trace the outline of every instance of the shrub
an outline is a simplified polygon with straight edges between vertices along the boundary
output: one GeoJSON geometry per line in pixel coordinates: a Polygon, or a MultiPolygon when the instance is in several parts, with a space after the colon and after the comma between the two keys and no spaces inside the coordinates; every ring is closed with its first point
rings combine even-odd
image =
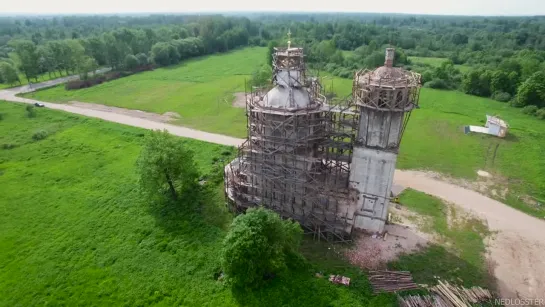
{"type": "Polygon", "coordinates": [[[38,130],[32,135],[32,139],[36,141],[45,139],[48,135],[47,131],[43,130],[38,130]]]}
{"type": "Polygon", "coordinates": [[[519,97],[514,96],[516,97],[514,97],[509,101],[509,105],[513,107],[520,108],[524,106],[520,101],[518,98],[519,97]]]}
{"type": "Polygon", "coordinates": [[[545,120],[545,108],[540,108],[542,109],[537,110],[535,113],[536,116],[540,119],[545,120]]]}
{"type": "Polygon", "coordinates": [[[31,105],[27,105],[25,109],[26,109],[27,115],[27,117],[32,118],[36,116],[36,112],[34,108],[35,107],[31,105]]]}
{"type": "Polygon", "coordinates": [[[433,80],[433,73],[429,70],[427,70],[423,72],[421,76],[422,82],[423,83],[425,84],[426,83],[433,80]]]}
{"type": "Polygon", "coordinates": [[[448,89],[449,87],[446,81],[442,79],[433,79],[433,80],[428,82],[423,86],[435,89],[448,89]]]}
{"type": "Polygon", "coordinates": [[[492,95],[492,99],[502,102],[507,102],[511,100],[511,96],[510,94],[505,92],[497,91],[492,95]]]}
{"type": "Polygon", "coordinates": [[[351,70],[344,69],[346,70],[342,70],[338,75],[339,77],[344,78],[350,78],[354,75],[353,74],[351,70]]]}
{"type": "Polygon", "coordinates": [[[3,113],[0,113],[0,120],[3,120],[4,116],[3,113]]]}
{"type": "Polygon", "coordinates": [[[534,105],[530,105],[523,108],[522,111],[524,114],[535,115],[538,110],[538,107],[534,105]]]}
{"type": "Polygon", "coordinates": [[[12,149],[18,146],[18,145],[10,143],[6,143],[2,144],[2,149],[7,150],[12,149]]]}
{"type": "Polygon", "coordinates": [[[250,208],[245,214],[237,216],[234,220],[227,235],[224,240],[221,254],[222,267],[226,276],[226,281],[236,289],[250,289],[262,285],[268,277],[281,273],[288,268],[300,263],[303,258],[298,252],[303,233],[298,223],[287,220],[282,220],[278,214],[263,208],[250,208]]]}

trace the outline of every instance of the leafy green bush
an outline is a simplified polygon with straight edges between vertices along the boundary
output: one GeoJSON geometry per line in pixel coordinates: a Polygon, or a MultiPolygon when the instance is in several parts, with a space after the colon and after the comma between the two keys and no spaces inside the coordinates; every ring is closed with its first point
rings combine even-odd
{"type": "Polygon", "coordinates": [[[0,120],[3,120],[4,116],[3,113],[0,113],[0,120]]]}
{"type": "Polygon", "coordinates": [[[266,65],[262,65],[262,66],[253,72],[251,77],[247,82],[247,87],[251,89],[253,87],[263,87],[269,85],[271,82],[271,77],[272,71],[270,66],[266,65]]]}
{"type": "Polygon", "coordinates": [[[46,139],[48,135],[47,131],[43,130],[38,130],[32,135],[32,139],[36,141],[46,139]]]}
{"type": "Polygon", "coordinates": [[[36,116],[36,112],[35,111],[34,106],[31,105],[27,105],[25,109],[27,113],[27,117],[30,118],[32,118],[36,116]]]}
{"type": "Polygon", "coordinates": [[[511,96],[510,94],[505,92],[497,91],[498,92],[494,92],[492,96],[492,99],[502,102],[507,102],[511,100],[511,96]]]}
{"type": "Polygon", "coordinates": [[[353,72],[351,70],[347,69],[343,69],[343,70],[339,72],[338,76],[342,78],[351,78],[353,76],[353,72]]]}
{"type": "Polygon", "coordinates": [[[426,83],[425,84],[424,86],[427,87],[435,89],[449,89],[449,87],[446,81],[442,79],[433,79],[433,80],[426,83]]]}
{"type": "Polygon", "coordinates": [[[517,92],[517,97],[518,103],[522,106],[530,105],[545,106],[545,72],[538,71],[520,85],[517,92]]]}
{"type": "Polygon", "coordinates": [[[523,108],[522,111],[524,114],[535,115],[538,110],[538,107],[534,105],[530,105],[523,108]]]}
{"type": "Polygon", "coordinates": [[[433,75],[432,71],[429,70],[425,70],[421,75],[421,80],[424,85],[426,83],[433,80],[433,75]]]}
{"type": "Polygon", "coordinates": [[[263,208],[250,208],[245,214],[237,216],[231,225],[228,233],[223,242],[222,255],[222,267],[226,276],[226,281],[236,289],[249,289],[259,287],[269,278],[301,263],[303,258],[298,251],[303,233],[298,223],[287,220],[282,220],[278,214],[263,208]]]}
{"type": "Polygon", "coordinates": [[[2,149],[7,150],[12,149],[18,146],[18,145],[10,143],[6,143],[2,144],[2,149]]]}
{"type": "Polygon", "coordinates": [[[542,109],[537,110],[535,113],[536,116],[540,119],[545,120],[545,108],[540,108],[542,109]]]}

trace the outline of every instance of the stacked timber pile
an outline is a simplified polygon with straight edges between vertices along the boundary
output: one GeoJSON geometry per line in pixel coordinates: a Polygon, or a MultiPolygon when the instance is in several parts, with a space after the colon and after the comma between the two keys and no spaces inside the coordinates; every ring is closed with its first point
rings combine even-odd
{"type": "Polygon", "coordinates": [[[395,292],[399,291],[408,290],[418,289],[418,285],[414,284],[411,273],[407,271],[371,271],[370,274],[369,279],[375,293],[382,292],[395,292]]]}
{"type": "Polygon", "coordinates": [[[446,282],[439,281],[439,284],[430,288],[431,295],[426,295],[422,296],[418,295],[411,295],[403,297],[398,296],[398,300],[400,307],[470,307],[474,304],[483,303],[491,300],[492,296],[489,291],[480,287],[473,287],[468,289],[460,286],[454,286],[446,282]]]}
{"type": "Polygon", "coordinates": [[[450,307],[450,305],[443,301],[440,297],[433,295],[422,295],[424,296],[416,295],[411,295],[403,297],[398,296],[399,307],[450,307]]]}
{"type": "Polygon", "coordinates": [[[447,306],[462,307],[469,307],[473,304],[485,302],[491,300],[492,296],[489,290],[478,287],[473,287],[468,289],[463,287],[457,286],[452,285],[447,282],[443,282],[439,280],[439,284],[431,288],[430,287],[430,291],[440,297],[444,300],[451,303],[447,306]]]}

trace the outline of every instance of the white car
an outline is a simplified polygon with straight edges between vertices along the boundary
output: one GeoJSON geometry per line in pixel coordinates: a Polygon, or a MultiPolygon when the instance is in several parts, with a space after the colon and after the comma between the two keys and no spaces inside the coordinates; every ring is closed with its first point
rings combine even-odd
{"type": "Polygon", "coordinates": [[[44,104],[39,102],[37,102],[33,104],[37,107],[44,107],[44,104]]]}

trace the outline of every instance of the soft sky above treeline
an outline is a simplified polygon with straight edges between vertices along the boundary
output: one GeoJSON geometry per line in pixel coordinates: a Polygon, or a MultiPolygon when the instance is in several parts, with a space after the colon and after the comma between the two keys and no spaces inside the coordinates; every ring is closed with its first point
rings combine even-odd
{"type": "Polygon", "coordinates": [[[197,1],[163,0],[145,1],[123,0],[46,0],[29,0],[9,1],[2,1],[2,9],[1,14],[20,13],[45,14],[58,13],[81,13],[85,14],[104,13],[137,13],[152,12],[173,13],[177,12],[274,11],[338,12],[363,12],[452,15],[545,15],[545,0],[384,0],[267,0],[201,0],[197,1]]]}

